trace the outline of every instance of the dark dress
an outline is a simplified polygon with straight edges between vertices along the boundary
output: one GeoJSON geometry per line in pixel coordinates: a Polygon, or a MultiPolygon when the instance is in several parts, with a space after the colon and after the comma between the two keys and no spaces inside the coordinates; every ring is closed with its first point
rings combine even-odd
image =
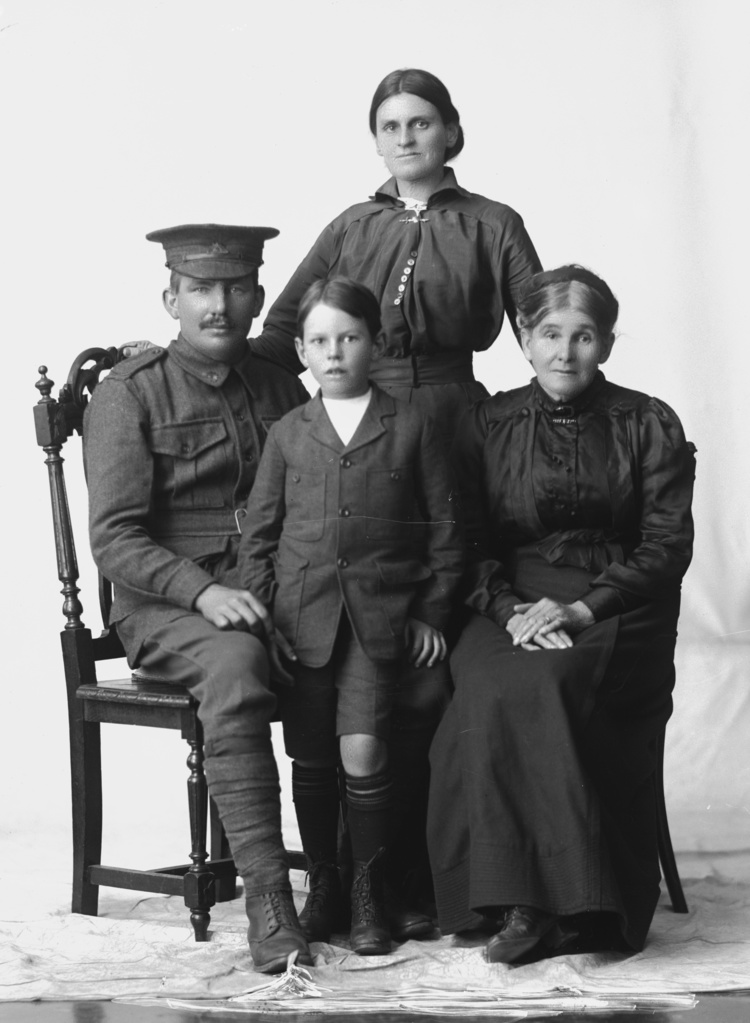
{"type": "Polygon", "coordinates": [[[659,400],[609,384],[600,372],[588,390],[568,406],[556,406],[536,383],[480,402],[463,419],[454,451],[466,520],[470,562],[464,584],[466,622],[451,657],[455,694],[433,742],[428,838],[441,929],[447,934],[477,926],[483,909],[521,904],[562,916],[596,913],[618,947],[642,949],[659,895],[659,871],[652,783],[657,738],[671,713],[674,649],[682,578],[691,560],[694,456],[675,413],[659,400]],[[528,651],[514,647],[506,626],[516,604],[546,597],[569,603],[583,599],[596,622],[576,636],[571,649],[528,651]]]}
{"type": "Polygon", "coordinates": [[[472,403],[488,393],[473,377],[472,352],[487,350],[499,335],[506,313],[515,329],[516,298],[524,281],[542,267],[519,213],[507,206],[460,187],[451,168],[446,168],[444,178],[420,215],[406,210],[392,177],[369,200],[348,208],[324,229],[268,313],[261,335],[250,342],[253,352],[299,373],[302,369],[293,346],[300,300],[311,283],[337,275],[347,276],[367,286],[379,300],[386,341],[386,355],[372,364],[371,378],[393,397],[416,404],[421,411],[434,417],[440,433],[450,443],[459,417],[472,403]]]}

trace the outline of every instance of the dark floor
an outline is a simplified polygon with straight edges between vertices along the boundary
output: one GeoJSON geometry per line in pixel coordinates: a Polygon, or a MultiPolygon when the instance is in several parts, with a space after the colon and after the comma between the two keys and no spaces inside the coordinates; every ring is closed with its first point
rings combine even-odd
{"type": "MultiPolygon", "coordinates": [[[[246,1020],[255,1023],[298,1023],[319,1018],[319,1013],[289,1014],[220,1014],[171,1009],[167,1007],[143,1007],[103,1001],[83,1001],[79,1002],[30,1002],[0,1003],[0,1022],[5,1023],[219,1023],[223,1021],[246,1020]]],[[[532,1023],[536,1020],[558,1019],[563,1023],[653,1023],[750,1023],[750,990],[731,994],[698,995],[698,1003],[693,1010],[618,1012],[600,1014],[575,1012],[555,1016],[524,1017],[524,1023],[532,1023]]],[[[360,1018],[369,1023],[410,1023],[415,1020],[425,1023],[465,1023],[489,1019],[493,1017],[429,1015],[405,1013],[363,1013],[361,1017],[350,1014],[325,1014],[326,1023],[356,1023],[360,1018]]],[[[498,1020],[509,1021],[512,1017],[499,1015],[498,1020]]]]}

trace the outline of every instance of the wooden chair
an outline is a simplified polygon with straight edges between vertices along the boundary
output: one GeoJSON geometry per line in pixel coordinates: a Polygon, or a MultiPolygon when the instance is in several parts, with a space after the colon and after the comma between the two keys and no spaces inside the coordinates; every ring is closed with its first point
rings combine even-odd
{"type": "MultiPolygon", "coordinates": [[[[203,766],[203,737],[195,700],[184,686],[135,673],[116,681],[97,681],[97,663],[125,656],[116,632],[106,627],[112,598],[111,584],[100,576],[99,601],[104,629],[97,637],[83,624],[78,582],[79,575],[73,527],[68,504],[61,449],[75,431],[82,436],[84,408],[102,374],[146,342],[121,348],[87,349],[76,359],[56,400],[52,395],[53,381],[46,377],[47,367],[39,366],[40,378],[35,385],[42,396],[34,408],[37,442],[45,452],[49,478],[58,572],[64,599],[62,608],[66,621],[61,637],[68,706],[72,793],[73,871],[72,912],[97,915],[99,886],[183,896],[197,941],[207,941],[211,906],[236,896],[236,870],[215,808],[211,802],[210,858],[206,847],[209,798],[203,766]],[[101,722],[179,730],[189,747],[187,788],[190,826],[190,863],[145,870],[101,864],[102,826],[101,722]]],[[[293,868],[306,869],[303,853],[289,853],[293,868]]]]}
{"type": "Polygon", "coordinates": [[[654,790],[657,818],[657,838],[659,858],[663,875],[672,904],[673,911],[677,913],[688,913],[688,908],[678,871],[673,850],[669,828],[665,798],[663,768],[665,744],[665,730],[660,733],[657,745],[657,765],[654,777],[654,790]]]}

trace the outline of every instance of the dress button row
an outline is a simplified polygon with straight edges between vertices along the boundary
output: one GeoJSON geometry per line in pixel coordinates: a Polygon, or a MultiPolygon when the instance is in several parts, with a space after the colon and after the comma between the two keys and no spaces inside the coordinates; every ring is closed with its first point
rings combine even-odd
{"type": "Polygon", "coordinates": [[[412,268],[415,264],[415,259],[411,258],[407,260],[407,265],[412,268]]]}
{"type": "Polygon", "coordinates": [[[347,568],[349,564],[349,560],[345,557],[337,558],[337,563],[338,567],[343,568],[347,568]]]}
{"type": "Polygon", "coordinates": [[[413,250],[410,252],[410,256],[414,258],[418,255],[417,250],[413,250]]]}
{"type": "Polygon", "coordinates": [[[393,304],[398,307],[401,303],[401,297],[399,297],[395,299],[393,304]]]}

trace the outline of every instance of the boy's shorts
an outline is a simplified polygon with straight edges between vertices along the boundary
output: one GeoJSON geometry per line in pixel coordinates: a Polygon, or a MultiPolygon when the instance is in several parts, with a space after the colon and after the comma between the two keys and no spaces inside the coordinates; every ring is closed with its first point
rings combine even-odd
{"type": "Polygon", "coordinates": [[[304,761],[329,761],[338,759],[338,737],[347,734],[369,734],[388,740],[393,702],[406,659],[376,662],[368,658],[356,640],[348,617],[342,613],[332,656],[328,664],[318,668],[296,665],[294,686],[277,686],[278,712],[282,721],[286,754],[291,758],[304,761]]]}

